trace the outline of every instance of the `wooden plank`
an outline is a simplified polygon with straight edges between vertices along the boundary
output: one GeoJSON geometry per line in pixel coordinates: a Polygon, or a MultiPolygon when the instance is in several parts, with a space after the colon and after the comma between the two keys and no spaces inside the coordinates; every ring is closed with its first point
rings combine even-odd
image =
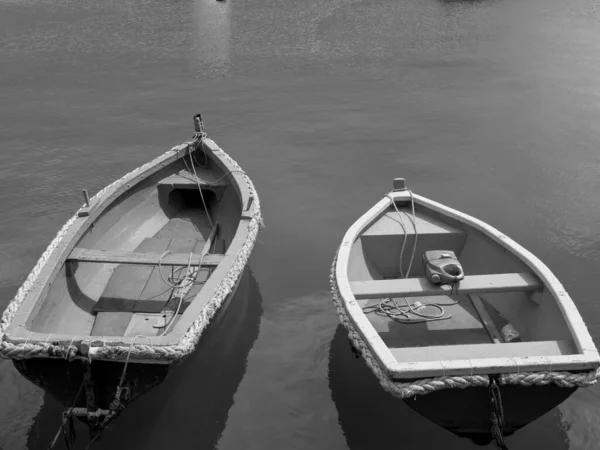
{"type": "Polygon", "coordinates": [[[166,237],[170,238],[177,237],[198,238],[199,234],[202,236],[209,234],[211,230],[205,210],[200,208],[185,208],[180,210],[172,216],[168,223],[154,236],[157,237],[166,237]]]}
{"type": "Polygon", "coordinates": [[[522,291],[535,291],[543,288],[541,281],[531,273],[507,273],[505,274],[492,274],[467,276],[455,286],[447,285],[438,286],[433,284],[426,278],[414,278],[389,280],[355,281],[349,283],[353,294],[356,299],[395,297],[408,297],[438,295],[451,294],[472,294],[495,293],[522,291]]]}
{"type": "MultiPolygon", "coordinates": [[[[138,266],[125,265],[116,267],[101,297],[92,310],[97,312],[95,321],[90,334],[94,336],[124,336],[133,315],[129,306],[133,298],[137,299],[144,288],[153,269],[148,266],[138,266]]],[[[160,251],[166,249],[169,243],[168,239],[147,238],[136,248],[141,251],[160,251]]]]}
{"type": "Polygon", "coordinates": [[[193,174],[183,170],[162,180],[157,184],[160,186],[166,185],[181,189],[198,189],[198,183],[203,188],[218,187],[227,186],[226,176],[219,179],[212,170],[196,166],[197,182],[193,174]]]}
{"type": "Polygon", "coordinates": [[[474,307],[490,337],[494,343],[505,343],[502,335],[495,325],[488,312],[482,300],[479,296],[475,295],[470,295],[469,297],[474,307]]]}
{"type": "Polygon", "coordinates": [[[90,333],[91,336],[123,336],[128,327],[133,315],[133,312],[123,312],[115,311],[113,312],[99,312],[96,316],[92,330],[90,333]]]}
{"type": "Polygon", "coordinates": [[[160,331],[152,326],[160,315],[159,313],[150,314],[146,313],[133,313],[131,319],[125,332],[123,336],[134,336],[138,335],[147,336],[157,336],[160,331]]]}
{"type": "MultiPolygon", "coordinates": [[[[138,299],[148,281],[153,269],[151,266],[138,265],[119,265],[114,271],[97,303],[92,310],[93,312],[122,311],[131,311],[131,302],[138,299]]],[[[170,241],[166,239],[147,238],[135,249],[141,252],[148,251],[153,251],[158,252],[166,250],[170,241]]]]}
{"type": "MultiPolygon", "coordinates": [[[[136,300],[124,300],[118,304],[114,303],[108,303],[104,304],[100,311],[97,312],[96,317],[98,317],[102,314],[123,313],[127,312],[137,314],[159,314],[164,308],[167,300],[162,299],[158,302],[146,301],[140,302],[136,300]]],[[[183,314],[186,310],[194,298],[200,291],[204,283],[208,280],[210,273],[207,269],[200,269],[194,283],[185,296],[180,308],[179,314],[183,314]]],[[[169,292],[173,290],[170,288],[169,292]]]]}
{"type": "MultiPolygon", "coordinates": [[[[466,295],[456,297],[444,296],[420,297],[412,298],[411,303],[419,302],[425,305],[433,303],[443,304],[444,314],[452,316],[445,320],[415,323],[408,325],[397,322],[386,315],[374,313],[367,314],[368,319],[388,347],[394,348],[399,347],[412,347],[454,344],[464,344],[487,343],[491,342],[488,332],[480,321],[477,312],[466,295]],[[454,300],[459,300],[459,303],[451,305],[454,300]]],[[[381,301],[374,299],[370,300],[358,300],[357,303],[362,307],[376,305],[381,301]]],[[[423,313],[439,314],[440,310],[429,307],[419,311],[423,313]]],[[[401,299],[397,299],[396,302],[400,308],[405,309],[406,303],[401,299]]],[[[410,315],[413,319],[418,320],[418,316],[410,315]]]]}
{"type": "MultiPolygon", "coordinates": [[[[67,260],[72,261],[103,263],[110,263],[140,265],[150,265],[157,266],[160,259],[163,266],[188,266],[189,253],[172,253],[163,257],[161,261],[162,252],[140,252],[110,251],[92,249],[74,248],[67,260]]],[[[221,255],[207,254],[202,261],[202,266],[217,266],[224,256],[221,255]]],[[[200,255],[193,255],[191,266],[198,266],[200,262],[200,255]]]]}
{"type": "MultiPolygon", "coordinates": [[[[184,300],[189,291],[194,287],[198,288],[198,284],[194,284],[200,269],[189,267],[186,273],[186,275],[175,290],[173,295],[169,300],[161,313],[161,318],[159,318],[154,326],[157,328],[165,328],[171,323],[173,316],[181,312],[181,306],[183,306],[184,300]]],[[[216,223],[208,236],[200,253],[201,258],[208,254],[218,232],[219,224],[216,223]]]]}
{"type": "Polygon", "coordinates": [[[576,354],[577,350],[572,340],[554,341],[516,342],[517,343],[452,345],[423,347],[391,348],[392,353],[398,362],[450,361],[455,360],[468,360],[494,358],[529,357],[546,357],[576,354]]]}
{"type": "MultiPolygon", "coordinates": [[[[159,268],[157,265],[153,270],[148,282],[144,289],[132,306],[132,310],[137,313],[160,313],[171,296],[173,291],[172,287],[165,283],[163,278],[167,280],[171,273],[171,268],[162,268],[159,272],[159,268]]],[[[176,253],[183,253],[185,251],[197,253],[204,247],[205,240],[187,239],[172,239],[169,245],[168,249],[176,253]]],[[[172,268],[177,271],[176,277],[182,277],[185,273],[187,264],[172,268]]]]}

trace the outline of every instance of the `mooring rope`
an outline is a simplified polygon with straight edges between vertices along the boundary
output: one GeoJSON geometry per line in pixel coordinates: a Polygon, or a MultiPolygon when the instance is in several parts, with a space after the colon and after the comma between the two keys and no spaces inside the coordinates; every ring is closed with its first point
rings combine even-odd
{"type": "Polygon", "coordinates": [[[53,449],[62,433],[66,448],[69,450],[76,439],[76,433],[72,417],[72,412],[76,405],[85,385],[85,379],[81,384],[75,396],[71,407],[67,410],[62,412],[61,419],[61,424],[54,438],[51,442],[48,448],[49,450],[53,449]]]}
{"type": "Polygon", "coordinates": [[[495,375],[490,376],[489,395],[490,401],[492,408],[490,419],[491,426],[490,427],[490,431],[494,439],[497,446],[502,450],[509,450],[505,443],[503,432],[505,422],[504,421],[504,413],[500,389],[498,385],[498,376],[495,375]]]}
{"type": "Polygon", "coordinates": [[[151,345],[151,338],[143,335],[136,335],[132,340],[130,344],[128,353],[120,376],[118,385],[116,386],[115,395],[109,406],[109,411],[100,424],[96,433],[84,448],[84,450],[89,450],[95,442],[101,435],[115,417],[123,411],[126,405],[122,404],[130,399],[131,393],[130,388],[122,385],[124,384],[132,349],[135,342],[138,338],[148,339],[151,345]]]}
{"type": "MultiPolygon", "coordinates": [[[[189,173],[193,173],[198,189],[205,212],[207,219],[212,230],[214,225],[207,204],[205,200],[195,166],[191,150],[188,154],[192,170],[188,166],[187,162],[185,159],[185,154],[182,159],[189,173]]],[[[203,141],[206,137],[206,133],[201,132],[196,134],[195,138],[195,142],[200,142],[200,147],[204,150],[203,141]]],[[[208,159],[207,162],[208,165],[208,159]]]]}
{"type": "Polygon", "coordinates": [[[408,278],[410,273],[416,252],[416,249],[418,241],[418,230],[416,224],[416,216],[413,196],[412,191],[408,190],[411,200],[412,222],[415,233],[413,247],[406,274],[403,273],[403,257],[405,248],[408,238],[408,231],[404,224],[402,216],[397,206],[394,197],[390,194],[385,195],[389,199],[397,214],[400,222],[399,222],[404,232],[403,241],[400,254],[400,274],[402,278],[408,278]]]}

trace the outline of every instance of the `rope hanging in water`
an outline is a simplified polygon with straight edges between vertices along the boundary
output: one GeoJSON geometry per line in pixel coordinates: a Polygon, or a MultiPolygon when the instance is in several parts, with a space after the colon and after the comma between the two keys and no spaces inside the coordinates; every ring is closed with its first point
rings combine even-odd
{"type": "Polygon", "coordinates": [[[492,409],[490,420],[491,424],[490,431],[494,439],[497,446],[502,450],[509,450],[505,443],[503,434],[504,422],[504,414],[500,389],[498,385],[498,375],[490,375],[489,396],[492,409]]]}
{"type": "Polygon", "coordinates": [[[76,432],[74,426],[72,412],[75,407],[84,387],[85,381],[83,381],[80,386],[77,393],[74,398],[72,405],[68,410],[62,412],[61,419],[61,424],[54,438],[47,449],[51,450],[56,445],[61,434],[63,435],[66,448],[69,450],[76,440],[76,432]]]}

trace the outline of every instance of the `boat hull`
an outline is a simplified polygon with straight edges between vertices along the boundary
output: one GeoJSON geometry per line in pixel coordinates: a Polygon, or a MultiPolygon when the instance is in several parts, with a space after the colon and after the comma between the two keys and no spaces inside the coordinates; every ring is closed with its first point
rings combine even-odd
{"type": "MultiPolygon", "coordinates": [[[[393,449],[401,433],[404,449],[422,449],[473,450],[482,445],[489,445],[493,439],[489,431],[490,412],[486,389],[447,389],[409,399],[403,401],[383,390],[380,381],[349,342],[346,329],[340,325],[336,330],[330,348],[328,371],[330,388],[338,419],[349,448],[363,449],[393,449]],[[473,417],[482,419],[485,423],[479,423],[480,430],[467,427],[471,423],[476,422],[473,417]],[[481,403],[469,402],[472,390],[481,403]]],[[[560,413],[556,408],[529,424],[526,429],[516,433],[508,448],[520,442],[529,442],[530,436],[535,436],[538,448],[554,448],[556,442],[568,440],[560,413]]],[[[540,390],[519,389],[516,393],[523,396],[521,402],[512,398],[507,386],[501,386],[502,401],[505,405],[505,418],[510,427],[525,426],[530,417],[543,414],[543,408],[536,408],[529,417],[521,417],[522,409],[531,407],[530,403],[538,399],[531,394],[540,390]]],[[[548,395],[567,395],[567,389],[552,387],[548,395]]]]}
{"type": "MultiPolygon", "coordinates": [[[[84,363],[80,360],[69,361],[60,359],[37,358],[22,360],[12,360],[15,367],[20,374],[46,392],[66,407],[76,407],[87,408],[88,402],[85,391],[77,395],[84,379],[85,369],[84,363]]],[[[160,384],[179,366],[182,360],[168,364],[156,364],[129,362],[126,371],[122,386],[128,389],[128,394],[123,406],[131,403],[160,384]]],[[[124,363],[108,361],[94,361],[91,365],[92,381],[95,407],[108,411],[115,398],[115,392],[123,373],[124,363]]],[[[208,332],[223,318],[242,281],[247,278],[247,268],[240,276],[231,293],[227,297],[211,321],[209,326],[204,332],[208,332]]],[[[86,417],[80,417],[84,422],[86,417]]]]}
{"type": "MultiPolygon", "coordinates": [[[[24,377],[38,386],[66,407],[86,407],[86,400],[85,393],[81,394],[75,403],[74,402],[84,377],[85,367],[80,360],[71,361],[52,359],[33,358],[25,360],[13,360],[14,366],[24,377]]],[[[123,386],[129,389],[128,404],[137,398],[163,382],[170,372],[177,364],[151,364],[129,363],[124,381],[123,386]]],[[[91,366],[92,377],[94,385],[95,403],[99,409],[108,409],[115,396],[115,391],[123,372],[124,364],[119,362],[95,361],[91,366]]]]}
{"type": "MultiPolygon", "coordinates": [[[[492,411],[489,395],[489,389],[482,387],[471,387],[463,389],[444,389],[425,395],[420,395],[404,400],[409,407],[431,421],[461,437],[466,437],[478,442],[485,443],[491,439],[490,426],[490,418],[492,411]]],[[[503,435],[508,436],[552,410],[564,401],[575,392],[577,388],[565,388],[552,384],[544,386],[532,386],[506,385],[500,387],[504,418],[503,435]]]]}

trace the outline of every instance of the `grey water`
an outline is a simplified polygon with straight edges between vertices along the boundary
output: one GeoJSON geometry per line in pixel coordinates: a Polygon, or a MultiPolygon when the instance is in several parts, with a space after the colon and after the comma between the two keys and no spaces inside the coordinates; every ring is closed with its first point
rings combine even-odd
{"type": "MultiPolygon", "coordinates": [[[[250,263],[250,287],[234,304],[218,330],[171,379],[129,407],[92,448],[99,449],[375,449],[485,449],[440,429],[384,393],[362,361],[353,358],[328,294],[328,275],[334,253],[347,227],[390,189],[393,177],[405,177],[411,190],[487,221],[532,251],[552,269],[571,294],[596,343],[600,335],[600,310],[597,285],[600,255],[600,8],[595,0],[226,0],[0,0],[0,307],[4,309],[58,229],[81,204],[81,189],[96,190],[191,136],[193,113],[203,112],[207,134],[241,164],[258,188],[266,224],[250,263]]],[[[0,362],[0,448],[5,449],[46,449],[60,422],[60,406],[16,372],[9,360],[0,362]]],[[[506,439],[510,449],[600,449],[600,387],[580,390],[555,410],[506,439]]],[[[82,448],[88,436],[79,427],[76,448],[82,448]]]]}

